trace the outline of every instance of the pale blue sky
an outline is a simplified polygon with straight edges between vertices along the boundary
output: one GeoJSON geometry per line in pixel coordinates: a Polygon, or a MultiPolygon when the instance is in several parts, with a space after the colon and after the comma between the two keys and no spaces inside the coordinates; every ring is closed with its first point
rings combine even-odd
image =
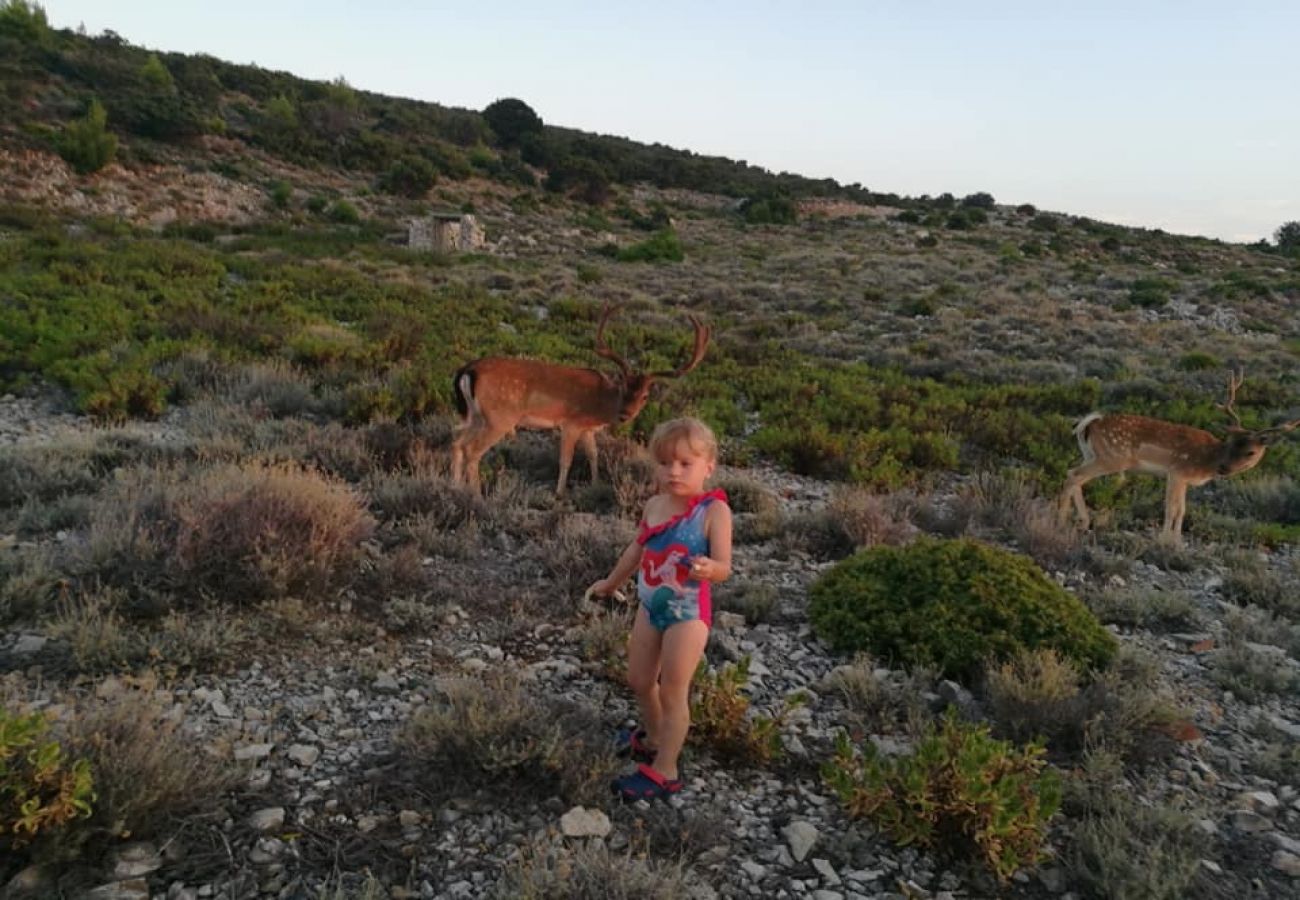
{"type": "Polygon", "coordinates": [[[462,2],[223,0],[48,0],[43,4],[53,25],[115,31],[133,43],[160,50],[199,52],[320,80],[342,76],[354,87],[478,110],[501,96],[528,102],[546,122],[744,160],[761,166],[911,195],[989,191],[1001,203],[1020,203],[1127,224],[1240,241],[1270,237],[1280,224],[1300,217],[1300,0],[1185,0],[1076,3],[932,0],[684,3],[462,2]]]}

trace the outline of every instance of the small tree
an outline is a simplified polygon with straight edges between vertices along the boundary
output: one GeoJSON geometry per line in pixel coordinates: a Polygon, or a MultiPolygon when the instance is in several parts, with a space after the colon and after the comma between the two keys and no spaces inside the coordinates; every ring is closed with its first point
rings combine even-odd
{"type": "Polygon", "coordinates": [[[22,0],[1,0],[0,5],[0,36],[11,36],[24,43],[44,45],[49,38],[50,28],[45,11],[40,5],[22,0]]]}
{"type": "Polygon", "coordinates": [[[425,194],[436,182],[436,173],[432,165],[422,157],[409,155],[394,162],[385,173],[381,174],[378,180],[378,187],[385,192],[407,197],[418,198],[425,194]]]}
{"type": "Polygon", "coordinates": [[[543,122],[533,109],[521,100],[513,98],[503,98],[495,101],[484,109],[482,114],[484,119],[502,144],[506,146],[518,146],[527,135],[542,134],[543,122]]]}
{"type": "Polygon", "coordinates": [[[160,58],[155,54],[151,54],[140,70],[141,77],[151,86],[163,92],[170,93],[175,90],[175,84],[172,75],[160,58]]]}
{"type": "Polygon", "coordinates": [[[97,99],[92,101],[85,117],[67,126],[59,139],[58,148],[60,154],[79,174],[87,174],[100,170],[114,159],[117,147],[117,137],[106,129],[106,110],[97,99]]]}
{"type": "Polygon", "coordinates": [[[1290,254],[1300,253],[1300,221],[1290,221],[1279,227],[1275,233],[1275,242],[1278,250],[1290,254]]]}

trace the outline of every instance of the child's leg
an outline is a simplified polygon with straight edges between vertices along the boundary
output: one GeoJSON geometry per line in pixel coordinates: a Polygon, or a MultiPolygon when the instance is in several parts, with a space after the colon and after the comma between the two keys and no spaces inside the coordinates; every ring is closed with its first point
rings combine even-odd
{"type": "Polygon", "coordinates": [[[640,712],[640,725],[647,733],[647,744],[652,747],[657,745],[662,716],[659,682],[661,653],[663,634],[651,624],[646,609],[639,605],[628,645],[628,682],[637,699],[640,712]]]}
{"type": "Polygon", "coordinates": [[[658,700],[660,704],[661,716],[657,733],[657,751],[653,768],[670,780],[678,777],[677,762],[689,728],[689,692],[692,679],[708,640],[709,628],[702,620],[690,620],[670,626],[663,635],[660,663],[658,700]]]}

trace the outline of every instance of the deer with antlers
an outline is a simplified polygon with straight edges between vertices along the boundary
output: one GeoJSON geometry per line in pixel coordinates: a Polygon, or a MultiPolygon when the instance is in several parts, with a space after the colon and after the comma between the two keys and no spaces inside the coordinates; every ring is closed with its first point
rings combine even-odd
{"type": "Polygon", "coordinates": [[[558,494],[563,494],[576,445],[581,442],[591,468],[592,482],[598,480],[596,432],[610,425],[630,421],[643,409],[655,381],[683,376],[701,363],[710,338],[710,330],[693,315],[688,317],[694,329],[694,349],[688,360],[674,371],[639,372],[605,343],[604,332],[613,308],[605,304],[596,333],[596,354],[613,362],[620,369],[617,374],[523,358],[489,357],[470,362],[455,373],[453,383],[457,406],[463,418],[452,442],[452,479],[480,492],[479,461],[490,448],[517,429],[560,429],[558,494]]]}
{"type": "Polygon", "coordinates": [[[1063,525],[1068,519],[1071,501],[1084,529],[1091,523],[1083,495],[1083,486],[1096,477],[1131,470],[1166,476],[1165,513],[1162,534],[1175,543],[1180,543],[1187,487],[1249,470],[1261,462],[1268,444],[1275,438],[1300,426],[1300,418],[1259,431],[1244,429],[1234,408],[1236,392],[1244,380],[1243,372],[1230,374],[1226,404],[1216,404],[1234,420],[1223,440],[1204,430],[1137,415],[1092,413],[1079,421],[1074,430],[1084,457],[1084,463],[1069,471],[1058,504],[1058,514],[1063,525]]]}

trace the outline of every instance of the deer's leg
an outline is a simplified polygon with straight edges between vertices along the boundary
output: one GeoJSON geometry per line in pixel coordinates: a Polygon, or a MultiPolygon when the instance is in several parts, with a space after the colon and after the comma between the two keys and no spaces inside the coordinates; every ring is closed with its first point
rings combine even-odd
{"type": "Polygon", "coordinates": [[[597,446],[596,435],[595,431],[588,431],[583,433],[581,439],[583,448],[589,462],[592,484],[596,483],[598,479],[597,446]]]}
{"type": "Polygon", "coordinates": [[[581,434],[577,429],[561,428],[561,435],[559,465],[559,472],[557,486],[557,495],[564,495],[568,473],[571,466],[576,445],[581,434]]]}
{"type": "Polygon", "coordinates": [[[468,419],[456,427],[451,446],[451,478],[454,484],[464,484],[465,472],[465,445],[469,424],[468,419]]]}
{"type": "Polygon", "coordinates": [[[1061,525],[1068,524],[1070,509],[1072,503],[1082,528],[1087,529],[1090,525],[1090,516],[1083,495],[1083,486],[1095,476],[1083,472],[1087,465],[1075,468],[1069,471],[1058,500],[1057,508],[1058,520],[1061,525]]]}
{"type": "Polygon", "coordinates": [[[1121,471],[1125,466],[1106,465],[1100,460],[1095,459],[1069,470],[1058,503],[1058,517],[1062,525],[1067,522],[1070,506],[1072,502],[1082,527],[1086,529],[1090,527],[1090,515],[1086,505],[1083,493],[1083,487],[1092,480],[1101,476],[1121,471]]]}
{"type": "Polygon", "coordinates": [[[479,465],[481,458],[497,443],[510,432],[511,428],[495,426],[485,421],[469,426],[458,439],[461,443],[460,451],[462,455],[466,482],[474,492],[481,495],[481,487],[479,465]]]}
{"type": "Polygon", "coordinates": [[[1181,532],[1185,509],[1185,500],[1188,483],[1170,473],[1167,478],[1165,512],[1165,518],[1163,528],[1164,535],[1175,543],[1181,543],[1181,532]]]}

